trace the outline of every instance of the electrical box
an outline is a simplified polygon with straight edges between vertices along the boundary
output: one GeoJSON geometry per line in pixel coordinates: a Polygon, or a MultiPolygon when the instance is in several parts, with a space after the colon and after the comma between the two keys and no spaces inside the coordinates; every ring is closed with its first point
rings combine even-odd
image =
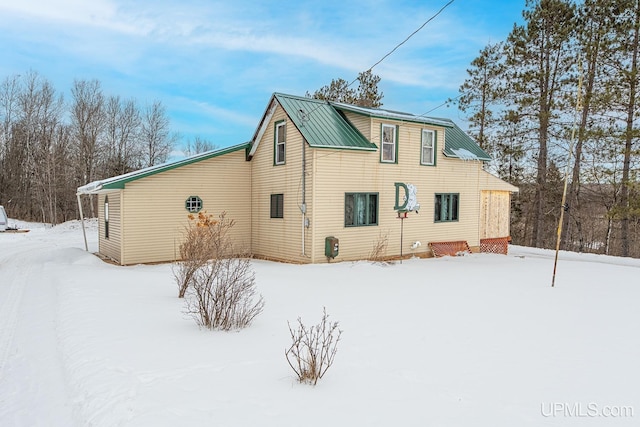
{"type": "Polygon", "coordinates": [[[325,238],[325,254],[327,258],[334,258],[338,256],[339,250],[339,242],[338,238],[331,236],[329,236],[325,238]]]}

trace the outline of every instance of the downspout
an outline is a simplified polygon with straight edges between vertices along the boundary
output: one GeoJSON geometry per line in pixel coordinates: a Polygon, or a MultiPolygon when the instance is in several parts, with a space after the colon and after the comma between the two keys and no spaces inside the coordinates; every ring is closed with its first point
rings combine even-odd
{"type": "Polygon", "coordinates": [[[77,198],[80,216],[81,223],[83,234],[84,239],[85,249],[88,253],[88,246],[85,227],[84,223],[84,219],[81,201],[80,197],[80,193],[77,193],[77,198]]]}
{"type": "Polygon", "coordinates": [[[302,213],[301,234],[301,238],[302,256],[306,256],[305,249],[305,237],[306,215],[306,142],[303,138],[302,145],[302,203],[300,208],[302,213]]]}

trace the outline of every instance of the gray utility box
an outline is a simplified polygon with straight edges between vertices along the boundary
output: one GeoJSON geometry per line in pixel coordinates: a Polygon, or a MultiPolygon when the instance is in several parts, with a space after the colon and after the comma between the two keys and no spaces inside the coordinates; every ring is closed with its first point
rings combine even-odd
{"type": "Polygon", "coordinates": [[[325,238],[325,256],[328,258],[334,258],[338,256],[339,250],[339,242],[338,238],[331,236],[329,236],[325,238]]]}

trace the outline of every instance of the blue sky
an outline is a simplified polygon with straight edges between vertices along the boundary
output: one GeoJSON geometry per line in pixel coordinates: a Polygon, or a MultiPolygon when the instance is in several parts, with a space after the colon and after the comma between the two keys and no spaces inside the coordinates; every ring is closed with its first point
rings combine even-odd
{"type": "MultiPolygon", "coordinates": [[[[245,1],[169,0],[0,0],[0,79],[34,70],[52,82],[68,101],[74,79],[98,79],[105,94],[135,99],[142,105],[159,99],[166,107],[173,129],[185,139],[201,136],[221,148],[250,140],[273,91],[303,96],[341,77],[349,82],[370,67],[447,4],[449,0],[406,1],[402,0],[245,1]]],[[[383,108],[450,118],[465,128],[464,119],[455,107],[437,107],[449,98],[456,96],[470,63],[487,43],[504,40],[516,22],[521,22],[525,1],[454,0],[444,11],[372,71],[382,78],[379,88],[384,93],[383,108]]]]}

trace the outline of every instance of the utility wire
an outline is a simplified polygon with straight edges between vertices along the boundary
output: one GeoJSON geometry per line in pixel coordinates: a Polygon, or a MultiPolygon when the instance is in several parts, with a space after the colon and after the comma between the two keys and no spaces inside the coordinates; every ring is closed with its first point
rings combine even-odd
{"type": "MultiPolygon", "coordinates": [[[[378,61],[366,71],[371,71],[375,67],[381,63],[388,57],[404,44],[412,37],[425,27],[426,25],[434,19],[440,14],[450,5],[455,1],[451,0],[446,4],[436,13],[424,22],[419,28],[414,31],[401,42],[396,45],[393,49],[386,54],[378,61]]],[[[307,116],[314,112],[317,109],[321,107],[319,106],[312,110],[307,113],[303,113],[307,116]]],[[[346,86],[349,87],[355,83],[358,79],[359,76],[352,81],[346,86]]]]}

